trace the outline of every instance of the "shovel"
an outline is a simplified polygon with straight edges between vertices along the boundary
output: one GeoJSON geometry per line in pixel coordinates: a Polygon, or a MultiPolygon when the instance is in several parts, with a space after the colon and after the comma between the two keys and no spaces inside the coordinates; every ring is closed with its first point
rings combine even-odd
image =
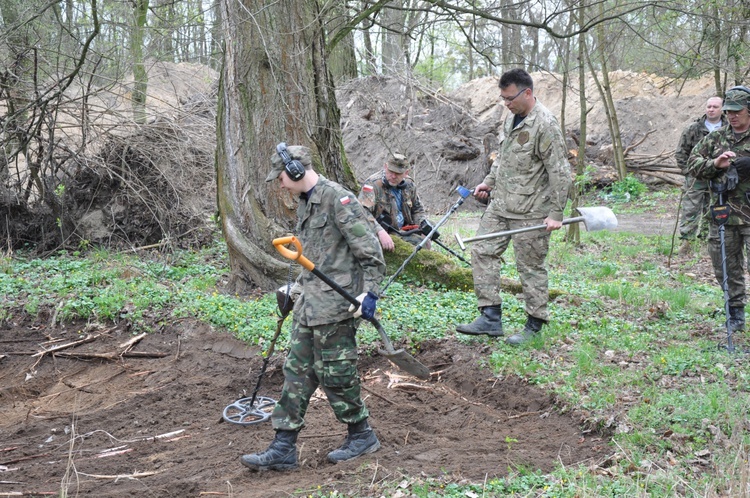
{"type": "MultiPolygon", "coordinates": [[[[276,249],[287,259],[294,260],[322,280],[357,308],[362,304],[338,284],[316,268],[310,260],[303,256],[301,242],[293,236],[274,239],[273,243],[276,249]],[[283,246],[290,243],[295,246],[296,252],[283,246]]],[[[376,318],[367,319],[378,331],[386,350],[379,350],[380,354],[384,356],[397,367],[421,379],[430,379],[430,370],[403,349],[395,350],[381,324],[376,318]]]]}
{"type": "MultiPolygon", "coordinates": [[[[583,222],[588,231],[596,231],[608,229],[613,229],[617,227],[617,219],[613,212],[607,207],[600,206],[596,207],[579,207],[577,210],[580,216],[563,220],[562,225],[583,222]]],[[[462,239],[458,233],[454,233],[461,250],[466,250],[465,244],[467,243],[495,238],[548,228],[545,224],[498,232],[462,239]]]]}

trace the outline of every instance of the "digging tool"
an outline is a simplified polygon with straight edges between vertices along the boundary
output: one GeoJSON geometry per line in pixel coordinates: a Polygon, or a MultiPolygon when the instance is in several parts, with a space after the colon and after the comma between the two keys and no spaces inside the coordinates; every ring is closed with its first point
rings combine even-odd
{"type": "MultiPolygon", "coordinates": [[[[609,208],[602,206],[597,207],[582,207],[576,208],[580,216],[563,220],[562,224],[565,225],[576,223],[583,222],[588,231],[596,231],[608,229],[613,229],[617,227],[617,219],[613,212],[609,208]]],[[[498,232],[462,239],[458,233],[454,234],[462,251],[466,249],[465,244],[472,242],[502,237],[520,233],[544,229],[548,227],[544,224],[528,227],[498,232]]]]}
{"type": "Polygon", "coordinates": [[[432,237],[432,241],[458,259],[470,266],[472,265],[469,262],[459,254],[439,241],[439,233],[436,231],[432,232],[433,226],[430,222],[424,219],[419,226],[415,225],[410,225],[399,230],[382,219],[377,219],[378,223],[385,228],[401,236],[407,236],[412,234],[419,233],[426,235],[433,233],[432,237]],[[402,229],[407,228],[406,230],[402,229]]]}
{"type": "MultiPolygon", "coordinates": [[[[322,280],[354,306],[358,307],[362,304],[338,284],[316,268],[313,262],[303,256],[301,242],[294,236],[280,237],[273,240],[274,247],[286,258],[297,262],[322,280]],[[286,248],[287,243],[295,246],[296,251],[286,248]]],[[[374,326],[379,333],[385,349],[378,352],[399,368],[421,379],[430,379],[429,369],[404,350],[394,350],[389,338],[379,321],[374,316],[367,320],[374,326]]]]}
{"type": "Polygon", "coordinates": [[[411,254],[404,261],[394,274],[390,278],[382,290],[380,295],[384,295],[387,289],[416,254],[420,250],[425,246],[428,241],[432,239],[434,233],[437,233],[437,229],[444,224],[451,215],[462,205],[466,198],[470,196],[473,191],[462,186],[458,186],[455,191],[459,194],[459,198],[438,223],[434,225],[419,244],[415,248],[411,254]]]}
{"type": "Polygon", "coordinates": [[[291,310],[291,306],[288,306],[288,301],[292,301],[289,295],[289,286],[287,286],[287,291],[282,301],[279,297],[279,291],[277,291],[277,299],[281,313],[277,320],[277,325],[275,333],[265,354],[262,365],[255,388],[250,398],[242,398],[227,406],[223,412],[223,419],[228,422],[243,425],[254,425],[268,420],[271,416],[277,401],[269,397],[262,396],[258,396],[262,380],[264,377],[267,366],[275,348],[276,343],[282,329],[283,322],[291,310]]]}
{"type": "Polygon", "coordinates": [[[722,274],[722,280],[721,285],[724,298],[725,324],[727,335],[727,352],[734,353],[733,336],[733,329],[730,320],[729,291],[726,258],[725,227],[730,215],[730,207],[725,203],[724,198],[727,188],[726,182],[712,182],[710,184],[711,189],[718,194],[717,203],[710,207],[710,211],[713,221],[717,224],[719,233],[721,258],[722,274]]]}

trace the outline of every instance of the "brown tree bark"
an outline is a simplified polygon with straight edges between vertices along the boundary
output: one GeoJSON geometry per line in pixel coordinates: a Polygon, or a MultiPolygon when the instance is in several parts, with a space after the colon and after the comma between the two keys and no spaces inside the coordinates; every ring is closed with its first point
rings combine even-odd
{"type": "Polygon", "coordinates": [[[296,212],[296,202],[288,193],[281,191],[277,182],[265,183],[265,178],[270,168],[270,158],[279,142],[309,146],[314,154],[314,169],[328,178],[354,189],[355,180],[344,154],[339,122],[340,114],[335,98],[331,75],[327,65],[324,24],[317,0],[282,0],[271,3],[260,0],[222,1],[221,5],[225,50],[219,92],[216,160],[218,209],[222,228],[229,251],[233,285],[238,292],[248,285],[271,289],[286,281],[289,262],[278,255],[272,245],[272,239],[292,233],[296,212]]]}

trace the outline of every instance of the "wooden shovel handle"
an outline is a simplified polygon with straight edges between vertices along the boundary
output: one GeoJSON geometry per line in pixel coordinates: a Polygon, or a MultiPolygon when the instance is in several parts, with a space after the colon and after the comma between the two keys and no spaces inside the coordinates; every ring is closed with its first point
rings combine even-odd
{"type": "Polygon", "coordinates": [[[302,243],[294,236],[287,236],[274,239],[273,244],[279,253],[286,258],[297,262],[309,271],[314,271],[315,265],[310,260],[303,256],[302,251],[302,243]],[[296,250],[292,250],[284,246],[288,244],[291,244],[295,246],[296,250]]]}

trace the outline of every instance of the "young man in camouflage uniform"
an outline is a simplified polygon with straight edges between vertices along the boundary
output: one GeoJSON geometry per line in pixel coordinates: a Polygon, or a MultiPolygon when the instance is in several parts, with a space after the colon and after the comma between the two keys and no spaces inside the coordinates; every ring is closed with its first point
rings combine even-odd
{"type": "MultiPolygon", "coordinates": [[[[410,165],[408,160],[403,154],[395,153],[390,155],[384,166],[383,171],[374,174],[366,179],[359,194],[359,201],[373,217],[378,231],[377,235],[383,249],[387,251],[394,251],[394,243],[388,231],[401,230],[404,226],[413,225],[420,225],[425,218],[425,211],[417,192],[416,185],[408,175],[410,165]]],[[[421,242],[423,235],[415,233],[402,238],[415,245],[421,242]]],[[[429,240],[425,247],[430,248],[429,240]]]]}
{"type": "Polygon", "coordinates": [[[304,254],[321,271],[358,299],[362,304],[358,310],[309,270],[303,270],[297,282],[303,289],[294,304],[294,315],[289,352],[283,367],[284,383],[280,399],[273,411],[272,422],[276,436],[265,452],[244,455],[241,460],[244,465],[256,470],[289,470],[297,467],[296,438],[303,426],[309,400],[320,384],[338,420],[348,425],[348,435],[344,445],[328,454],[328,460],[335,463],[379,450],[380,443],[368,423],[368,413],[360,394],[360,382],[357,370],[357,347],[355,335],[360,316],[372,317],[379,285],[385,273],[385,264],[381,248],[370,226],[365,211],[352,193],[313,171],[310,150],[302,146],[287,147],[290,159],[304,166],[304,175],[295,182],[290,175],[290,171],[277,152],[272,157],[272,169],[265,181],[270,182],[278,179],[281,187],[299,196],[297,236],[302,244],[304,254]]]}
{"type": "MultiPolygon", "coordinates": [[[[724,228],[729,308],[729,325],[734,332],[745,328],[745,311],[746,297],[744,271],[745,252],[750,245],[750,154],[750,89],[743,87],[734,87],[727,91],[722,108],[730,125],[709,134],[695,146],[688,161],[689,172],[698,178],[710,181],[712,203],[718,203],[720,194],[731,211],[724,228]]],[[[721,287],[724,278],[719,228],[713,221],[709,227],[709,251],[717,281],[721,287]]]]}
{"type": "Polygon", "coordinates": [[[708,99],[706,103],[705,114],[685,128],[681,136],[675,155],[678,166],[685,176],[685,182],[683,187],[682,208],[679,225],[680,238],[683,242],[679,250],[680,254],[686,254],[690,249],[690,241],[696,238],[702,220],[708,211],[710,197],[708,181],[703,179],[698,179],[688,173],[688,160],[693,147],[710,132],[714,131],[727,124],[722,114],[722,98],[714,96],[708,99]]]}
{"type": "Polygon", "coordinates": [[[504,138],[490,172],[474,190],[474,196],[485,200],[491,190],[491,200],[481,220],[477,235],[486,234],[544,224],[546,229],[480,241],[472,245],[472,267],[475,291],[481,315],[471,323],[458,325],[455,329],[460,333],[476,335],[502,336],[502,300],[500,296],[502,256],[512,239],[514,244],[516,263],[525,298],[526,323],[522,331],[507,338],[505,342],[515,345],[523,343],[539,332],[548,321],[548,278],[545,262],[549,246],[550,232],[562,228],[563,213],[572,181],[563,134],[554,115],[537,100],[533,93],[533,80],[527,72],[521,69],[514,69],[503,74],[499,82],[501,97],[511,113],[504,123],[504,138]]]}

